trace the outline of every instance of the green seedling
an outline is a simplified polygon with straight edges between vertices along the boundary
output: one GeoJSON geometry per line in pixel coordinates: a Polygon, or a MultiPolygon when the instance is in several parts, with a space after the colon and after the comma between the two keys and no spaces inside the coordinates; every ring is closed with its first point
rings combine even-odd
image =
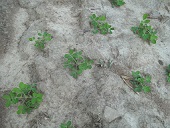
{"type": "Polygon", "coordinates": [[[33,109],[37,109],[42,101],[43,94],[37,92],[36,85],[37,84],[31,85],[25,84],[22,82],[20,82],[19,87],[20,88],[14,88],[8,93],[10,94],[7,94],[3,95],[3,99],[7,100],[6,101],[5,107],[9,107],[14,104],[20,103],[20,106],[19,104],[17,114],[23,114],[28,113],[29,115],[33,109]]]}
{"type": "Polygon", "coordinates": [[[45,48],[45,45],[47,41],[51,41],[52,37],[52,35],[46,32],[42,33],[38,33],[38,38],[36,39],[35,37],[29,38],[29,41],[35,41],[35,42],[34,46],[39,49],[41,49],[41,50],[45,48]]]}
{"type": "Polygon", "coordinates": [[[71,121],[66,122],[68,123],[61,123],[60,128],[74,128],[74,127],[71,122],[71,121]]]}
{"type": "Polygon", "coordinates": [[[100,16],[98,17],[94,14],[90,16],[91,22],[90,21],[91,24],[94,29],[92,32],[95,34],[99,33],[104,35],[108,34],[112,34],[112,30],[114,30],[114,28],[106,22],[106,17],[104,16],[100,16]]]}
{"type": "Polygon", "coordinates": [[[150,83],[151,83],[151,76],[147,75],[144,77],[142,77],[139,71],[133,72],[132,70],[132,77],[133,77],[130,81],[133,86],[133,88],[135,92],[139,92],[144,91],[146,93],[151,91],[150,86],[147,85],[150,83]]]}
{"type": "Polygon", "coordinates": [[[170,83],[170,63],[166,69],[167,81],[168,82],[170,83]]]}
{"type": "Polygon", "coordinates": [[[64,58],[68,59],[67,60],[64,64],[64,68],[69,68],[70,70],[70,75],[74,77],[75,78],[76,78],[80,75],[81,75],[84,70],[90,69],[92,68],[91,64],[93,64],[93,60],[91,60],[82,56],[82,52],[80,50],[79,52],[74,49],[70,49],[68,54],[65,54],[64,58]]]}
{"type": "Polygon", "coordinates": [[[143,39],[146,41],[148,41],[150,45],[150,41],[151,43],[156,44],[156,42],[158,38],[156,35],[157,32],[149,25],[150,20],[148,18],[149,15],[148,14],[144,14],[143,16],[143,20],[141,21],[139,26],[137,27],[133,27],[130,29],[134,32],[133,33],[137,34],[143,39]]]}
{"type": "Polygon", "coordinates": [[[124,5],[125,4],[124,0],[113,0],[111,1],[112,3],[113,8],[115,6],[119,6],[117,7],[124,5]]]}

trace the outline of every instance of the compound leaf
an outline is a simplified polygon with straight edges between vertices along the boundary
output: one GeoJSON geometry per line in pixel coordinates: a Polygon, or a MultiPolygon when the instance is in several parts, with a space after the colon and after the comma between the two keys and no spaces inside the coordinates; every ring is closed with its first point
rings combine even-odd
{"type": "Polygon", "coordinates": [[[22,82],[20,82],[19,86],[21,90],[25,90],[27,87],[27,85],[22,82]]]}
{"type": "Polygon", "coordinates": [[[100,16],[99,19],[101,21],[105,21],[106,19],[106,17],[104,16],[100,16]]]}
{"type": "Polygon", "coordinates": [[[149,23],[151,21],[149,20],[145,20],[144,23],[149,23]]]}
{"type": "Polygon", "coordinates": [[[33,39],[31,38],[29,38],[29,41],[33,41],[33,39]]]}
{"type": "Polygon", "coordinates": [[[149,86],[143,86],[142,89],[145,93],[152,91],[151,90],[149,86]]]}
{"type": "Polygon", "coordinates": [[[139,88],[135,88],[134,91],[137,92],[141,92],[142,88],[141,90],[141,87],[137,87],[139,88]]]}
{"type": "Polygon", "coordinates": [[[2,97],[3,99],[10,100],[11,99],[9,95],[3,95],[2,97]]]}
{"type": "Polygon", "coordinates": [[[71,125],[71,121],[68,121],[67,123],[67,127],[70,127],[71,125]]]}
{"type": "Polygon", "coordinates": [[[99,31],[96,29],[92,31],[94,34],[97,34],[99,31]]]}
{"type": "Polygon", "coordinates": [[[13,88],[12,91],[13,92],[18,94],[22,92],[20,88],[13,88]]]}
{"type": "Polygon", "coordinates": [[[149,83],[151,82],[151,76],[146,76],[145,79],[146,77],[146,82],[149,83]]]}
{"type": "Polygon", "coordinates": [[[147,19],[149,15],[148,14],[144,14],[143,16],[143,20],[147,19]]]}
{"type": "Polygon", "coordinates": [[[19,105],[18,108],[17,114],[23,114],[24,106],[23,105],[19,105]]]}
{"type": "Polygon", "coordinates": [[[170,82],[170,76],[168,76],[167,81],[168,82],[170,82]]]}
{"type": "Polygon", "coordinates": [[[71,54],[75,53],[74,52],[74,49],[70,49],[69,52],[71,54]]]}
{"type": "Polygon", "coordinates": [[[35,104],[37,100],[36,98],[32,98],[31,101],[32,104],[35,104]]]}
{"type": "Polygon", "coordinates": [[[40,36],[42,36],[42,34],[40,33],[37,34],[40,36]]]}
{"type": "Polygon", "coordinates": [[[6,107],[9,107],[11,105],[11,101],[9,100],[7,100],[5,104],[6,107]]]}

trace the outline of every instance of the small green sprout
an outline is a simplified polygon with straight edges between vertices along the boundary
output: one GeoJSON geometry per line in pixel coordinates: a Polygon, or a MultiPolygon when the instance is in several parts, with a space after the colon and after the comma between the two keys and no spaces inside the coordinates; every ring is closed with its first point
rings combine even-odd
{"type": "Polygon", "coordinates": [[[168,82],[170,83],[170,64],[169,64],[166,69],[167,81],[168,82]]]}
{"type": "Polygon", "coordinates": [[[144,91],[146,93],[151,91],[150,86],[146,85],[150,83],[151,83],[151,76],[148,75],[144,77],[142,77],[139,71],[134,72],[133,70],[132,72],[132,77],[133,77],[130,81],[133,86],[133,88],[135,92],[139,92],[144,91]]]}
{"type": "Polygon", "coordinates": [[[41,49],[41,50],[45,48],[45,45],[47,41],[51,41],[52,37],[52,35],[46,32],[42,33],[38,33],[38,37],[36,40],[35,37],[29,38],[29,41],[35,41],[35,42],[34,46],[39,49],[41,49]]]}
{"type": "Polygon", "coordinates": [[[10,94],[7,94],[3,95],[3,99],[7,100],[6,101],[6,102],[5,106],[8,107],[12,105],[13,104],[21,103],[20,104],[20,106],[19,104],[17,114],[23,114],[27,113],[30,114],[33,109],[37,109],[42,101],[43,94],[37,92],[36,85],[37,84],[31,85],[25,84],[22,82],[20,82],[19,87],[20,88],[14,88],[8,93],[10,94]]]}
{"type": "Polygon", "coordinates": [[[121,6],[125,4],[124,0],[112,0],[112,6],[114,7],[115,6],[119,6],[117,7],[121,6]]]}
{"type": "Polygon", "coordinates": [[[61,123],[60,128],[74,128],[74,127],[71,122],[72,121],[67,121],[67,123],[61,123]]]}
{"type": "Polygon", "coordinates": [[[94,14],[90,16],[91,22],[90,22],[94,29],[92,32],[95,34],[99,33],[104,35],[108,34],[112,34],[112,30],[114,30],[114,28],[106,22],[105,23],[106,17],[104,16],[100,16],[98,17],[94,14]]]}
{"type": "Polygon", "coordinates": [[[146,41],[148,41],[150,45],[150,41],[151,43],[156,44],[156,42],[158,38],[156,35],[157,32],[148,24],[150,21],[148,18],[149,15],[148,14],[144,14],[143,16],[143,20],[141,21],[139,26],[137,27],[133,27],[130,29],[134,32],[133,33],[137,34],[143,39],[146,41]]]}
{"type": "Polygon", "coordinates": [[[82,52],[80,51],[78,52],[74,49],[70,49],[68,54],[65,54],[64,58],[68,59],[66,60],[68,61],[64,62],[64,68],[69,68],[70,70],[70,75],[74,77],[75,78],[76,78],[80,75],[81,75],[84,70],[90,69],[92,68],[91,64],[93,64],[93,60],[88,59],[82,56],[82,52]]]}

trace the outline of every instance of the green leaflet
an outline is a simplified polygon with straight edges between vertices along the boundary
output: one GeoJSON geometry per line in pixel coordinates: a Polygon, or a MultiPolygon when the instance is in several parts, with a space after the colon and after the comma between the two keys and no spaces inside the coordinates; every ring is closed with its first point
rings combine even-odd
{"type": "Polygon", "coordinates": [[[112,7],[117,6],[117,7],[121,6],[125,4],[124,0],[112,0],[112,7]]]}
{"type": "Polygon", "coordinates": [[[66,123],[61,123],[60,128],[74,128],[71,121],[67,121],[66,123]]]}
{"type": "Polygon", "coordinates": [[[135,71],[132,71],[132,75],[135,79],[136,78],[140,77],[140,72],[139,71],[133,72],[135,71]]]}
{"type": "Polygon", "coordinates": [[[114,28],[106,22],[105,23],[106,17],[104,16],[100,16],[98,17],[94,14],[93,13],[90,17],[91,21],[92,22],[90,22],[94,30],[92,32],[95,34],[99,33],[104,35],[108,34],[112,34],[112,30],[114,30],[114,28]]]}
{"type": "Polygon", "coordinates": [[[25,114],[26,112],[25,106],[21,105],[19,105],[18,108],[17,114],[25,114]]]}
{"type": "Polygon", "coordinates": [[[170,83],[170,63],[166,68],[167,81],[168,82],[170,83]]]}
{"type": "Polygon", "coordinates": [[[150,23],[150,20],[147,19],[149,15],[148,14],[144,14],[143,16],[143,20],[141,21],[139,26],[137,27],[133,27],[132,26],[131,31],[133,31],[134,34],[138,34],[140,37],[146,41],[148,41],[150,44],[150,42],[154,44],[156,44],[156,42],[158,38],[156,35],[157,32],[147,23],[150,23]]]}
{"type": "Polygon", "coordinates": [[[151,76],[147,75],[144,77],[142,77],[139,71],[134,72],[133,70],[132,73],[132,77],[133,77],[130,81],[133,86],[135,92],[139,92],[144,91],[146,93],[151,91],[150,86],[145,86],[150,83],[151,83],[151,76]]]}
{"type": "Polygon", "coordinates": [[[143,20],[146,20],[147,19],[149,15],[148,14],[144,14],[143,16],[143,20]]]}
{"type": "Polygon", "coordinates": [[[65,54],[64,58],[67,60],[64,62],[64,68],[69,68],[70,70],[70,75],[74,77],[74,78],[78,78],[78,76],[82,74],[84,70],[91,69],[92,67],[91,65],[93,64],[93,60],[90,60],[82,56],[82,52],[80,50],[79,52],[74,49],[70,49],[68,54],[65,54]]]}
{"type": "Polygon", "coordinates": [[[38,33],[38,37],[36,40],[35,37],[29,38],[29,41],[35,41],[35,42],[34,46],[39,49],[41,50],[45,48],[45,45],[47,41],[51,41],[52,37],[52,35],[46,32],[42,33],[38,33]]]}
{"type": "Polygon", "coordinates": [[[6,101],[6,102],[5,106],[8,107],[14,104],[20,103],[20,105],[18,107],[17,114],[22,114],[29,113],[34,109],[38,108],[38,107],[42,101],[43,97],[43,94],[39,93],[37,93],[36,85],[35,84],[33,85],[23,84],[25,83],[21,82],[20,81],[19,88],[14,88],[7,94],[3,95],[3,99],[7,100],[6,101]]]}
{"type": "Polygon", "coordinates": [[[150,86],[143,86],[142,89],[145,93],[150,92],[151,91],[150,86]]]}

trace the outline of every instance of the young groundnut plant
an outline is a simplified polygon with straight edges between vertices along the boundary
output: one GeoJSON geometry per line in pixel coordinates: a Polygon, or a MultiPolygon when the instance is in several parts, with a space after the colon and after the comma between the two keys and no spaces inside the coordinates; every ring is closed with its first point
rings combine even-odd
{"type": "Polygon", "coordinates": [[[78,78],[78,76],[82,74],[84,70],[90,69],[92,68],[93,60],[91,60],[86,57],[82,56],[82,51],[78,51],[74,49],[70,49],[68,54],[65,54],[64,58],[67,60],[64,62],[64,68],[69,68],[70,72],[70,75],[74,77],[74,78],[78,78]]]}
{"type": "Polygon", "coordinates": [[[39,49],[42,50],[45,48],[45,44],[49,41],[51,41],[52,37],[52,35],[46,32],[42,33],[38,33],[38,37],[37,38],[33,37],[29,38],[29,41],[35,41],[35,42],[34,46],[39,49]]]}
{"type": "Polygon", "coordinates": [[[73,126],[71,121],[67,121],[66,123],[61,123],[60,128],[74,128],[74,126],[73,126]]]}
{"type": "Polygon", "coordinates": [[[104,35],[108,34],[112,34],[112,30],[114,30],[114,28],[106,22],[106,16],[100,16],[98,17],[94,14],[90,16],[91,21],[90,22],[91,26],[93,27],[93,31],[91,31],[95,34],[99,33],[104,35]]]}
{"type": "Polygon", "coordinates": [[[2,98],[6,100],[6,104],[5,105],[6,107],[10,107],[11,105],[18,104],[18,107],[17,114],[24,114],[28,113],[28,114],[32,112],[33,110],[38,108],[40,104],[43,100],[43,94],[38,92],[36,88],[36,84],[31,85],[27,84],[25,84],[22,82],[21,81],[18,88],[13,88],[8,94],[4,94],[2,98]]]}
{"type": "Polygon", "coordinates": [[[112,7],[117,6],[117,7],[121,6],[125,4],[124,0],[111,0],[112,6],[112,7]]]}
{"type": "Polygon", "coordinates": [[[149,42],[150,45],[150,42],[154,44],[156,44],[156,42],[158,38],[157,34],[156,36],[157,31],[152,28],[153,27],[149,25],[150,21],[148,18],[149,15],[148,14],[144,14],[143,16],[143,20],[141,21],[139,26],[135,27],[132,27],[131,29],[133,32],[134,33],[138,35],[140,36],[138,37],[140,37],[144,40],[149,42]]]}
{"type": "Polygon", "coordinates": [[[134,72],[133,70],[132,72],[132,77],[133,77],[130,81],[133,86],[133,88],[135,92],[141,92],[142,91],[146,93],[151,92],[151,89],[149,85],[151,82],[151,76],[147,75],[146,76],[142,76],[140,72],[138,71],[134,72]]]}

